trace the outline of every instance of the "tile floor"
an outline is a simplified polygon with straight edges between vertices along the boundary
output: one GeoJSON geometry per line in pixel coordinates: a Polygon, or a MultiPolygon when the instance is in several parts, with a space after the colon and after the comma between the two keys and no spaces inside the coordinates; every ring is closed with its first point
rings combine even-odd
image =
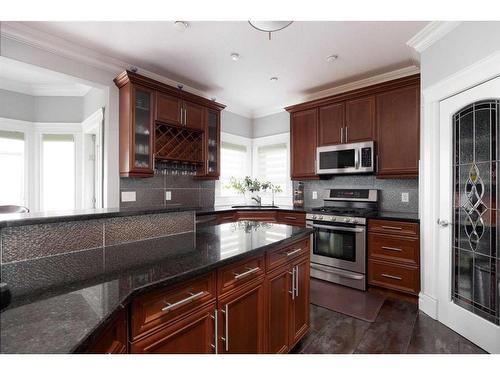
{"type": "Polygon", "coordinates": [[[442,324],[419,311],[414,301],[387,296],[385,301],[378,314],[376,320],[372,323],[361,320],[317,306],[311,305],[310,315],[311,325],[309,332],[296,346],[291,353],[316,354],[347,354],[351,353],[374,354],[400,354],[404,353],[415,354],[485,354],[483,350],[442,324]]]}

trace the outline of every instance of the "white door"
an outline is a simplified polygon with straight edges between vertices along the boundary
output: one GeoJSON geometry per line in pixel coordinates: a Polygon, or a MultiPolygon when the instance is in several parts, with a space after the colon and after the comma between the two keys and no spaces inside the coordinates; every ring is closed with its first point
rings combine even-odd
{"type": "Polygon", "coordinates": [[[500,228],[496,228],[500,220],[500,215],[496,215],[497,203],[497,193],[500,189],[500,174],[497,178],[497,170],[500,166],[500,146],[499,102],[500,98],[500,76],[440,102],[440,169],[439,224],[438,285],[438,320],[487,351],[493,353],[500,353],[500,328],[499,324],[500,284],[500,228]]]}

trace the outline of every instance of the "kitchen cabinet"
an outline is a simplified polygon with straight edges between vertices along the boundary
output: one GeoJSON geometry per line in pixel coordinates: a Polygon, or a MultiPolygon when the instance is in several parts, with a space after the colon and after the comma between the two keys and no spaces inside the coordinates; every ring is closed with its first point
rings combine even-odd
{"type": "Polygon", "coordinates": [[[295,282],[295,294],[292,300],[290,327],[290,349],[294,346],[306,332],[309,326],[309,296],[310,274],[310,267],[309,256],[296,260],[292,265],[292,273],[295,272],[294,280],[295,282]]]}
{"type": "Polygon", "coordinates": [[[266,319],[265,310],[265,292],[263,276],[245,287],[237,289],[218,300],[219,322],[218,326],[219,332],[219,353],[238,354],[257,354],[265,352],[265,325],[266,319]]]}
{"type": "Polygon", "coordinates": [[[88,346],[86,353],[93,354],[123,354],[127,353],[127,326],[126,311],[122,309],[118,313],[105,328],[102,333],[97,336],[88,346]]]}
{"type": "Polygon", "coordinates": [[[419,155],[419,142],[420,86],[416,84],[385,92],[377,95],[376,99],[377,145],[378,150],[377,155],[377,178],[405,178],[418,177],[419,155]]]}
{"type": "Polygon", "coordinates": [[[415,295],[418,295],[420,288],[420,257],[419,224],[410,222],[383,220],[369,220],[368,225],[368,284],[415,295]]]}
{"type": "Polygon", "coordinates": [[[375,136],[375,96],[369,96],[357,99],[346,101],[345,107],[346,115],[346,124],[344,134],[344,142],[348,143],[366,141],[372,141],[375,136]]]}
{"type": "Polygon", "coordinates": [[[190,163],[197,172],[198,178],[207,179],[218,179],[220,172],[220,111],[226,107],[221,104],[172,87],[133,72],[125,71],[118,75],[114,81],[120,91],[119,114],[120,164],[120,177],[153,177],[155,168],[155,161],[190,163]]]}
{"type": "Polygon", "coordinates": [[[276,222],[277,220],[277,212],[275,211],[253,211],[241,210],[243,211],[238,211],[236,214],[237,220],[250,220],[270,222],[276,222]]]}
{"type": "Polygon", "coordinates": [[[283,224],[298,226],[305,226],[306,224],[306,214],[303,212],[288,212],[278,211],[277,214],[277,219],[278,223],[283,224]]]}
{"type": "Polygon", "coordinates": [[[318,117],[318,111],[315,107],[314,109],[296,112],[291,115],[291,179],[318,179],[316,172],[316,153],[317,139],[318,117]]]}
{"type": "Polygon", "coordinates": [[[339,144],[344,142],[345,114],[345,104],[342,102],[324,106],[319,108],[319,116],[318,139],[318,146],[322,146],[339,144]]]}

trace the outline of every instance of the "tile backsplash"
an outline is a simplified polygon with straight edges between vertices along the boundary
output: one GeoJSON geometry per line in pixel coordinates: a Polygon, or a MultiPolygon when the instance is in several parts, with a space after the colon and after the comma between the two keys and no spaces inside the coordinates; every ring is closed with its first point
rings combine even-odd
{"type": "Polygon", "coordinates": [[[211,180],[197,180],[189,175],[166,175],[158,174],[153,177],[147,178],[120,178],[120,198],[122,192],[136,191],[136,201],[132,202],[120,202],[120,207],[125,208],[152,207],[169,207],[188,206],[205,208],[214,206],[215,186],[215,181],[211,180]],[[170,200],[166,201],[166,192],[170,192],[171,196],[170,200]]]}
{"type": "MultiPolygon", "coordinates": [[[[379,209],[386,211],[411,212],[418,213],[418,179],[378,179],[373,175],[346,175],[344,176],[336,176],[329,179],[309,181],[304,181],[304,201],[305,207],[318,207],[324,204],[323,200],[326,196],[326,190],[333,188],[348,188],[379,189],[379,209]],[[402,202],[402,193],[408,193],[409,197],[408,202],[402,202]],[[317,191],[317,199],[312,199],[313,191],[317,191]]],[[[295,189],[297,182],[294,182],[295,189]]]]}

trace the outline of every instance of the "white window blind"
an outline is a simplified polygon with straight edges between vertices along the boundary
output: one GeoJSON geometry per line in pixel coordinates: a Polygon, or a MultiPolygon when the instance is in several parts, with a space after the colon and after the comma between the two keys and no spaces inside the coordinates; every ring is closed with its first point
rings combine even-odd
{"type": "Polygon", "coordinates": [[[287,167],[288,153],[286,143],[279,143],[275,144],[258,146],[256,151],[257,155],[256,160],[257,161],[256,170],[257,178],[262,181],[269,181],[274,184],[281,186],[284,195],[287,189],[287,183],[289,179],[287,167]]]}
{"type": "Polygon", "coordinates": [[[220,188],[220,196],[233,196],[237,194],[235,191],[226,187],[229,183],[231,177],[240,178],[244,177],[248,174],[247,171],[248,150],[246,146],[227,142],[221,142],[221,159],[220,188]]]}

